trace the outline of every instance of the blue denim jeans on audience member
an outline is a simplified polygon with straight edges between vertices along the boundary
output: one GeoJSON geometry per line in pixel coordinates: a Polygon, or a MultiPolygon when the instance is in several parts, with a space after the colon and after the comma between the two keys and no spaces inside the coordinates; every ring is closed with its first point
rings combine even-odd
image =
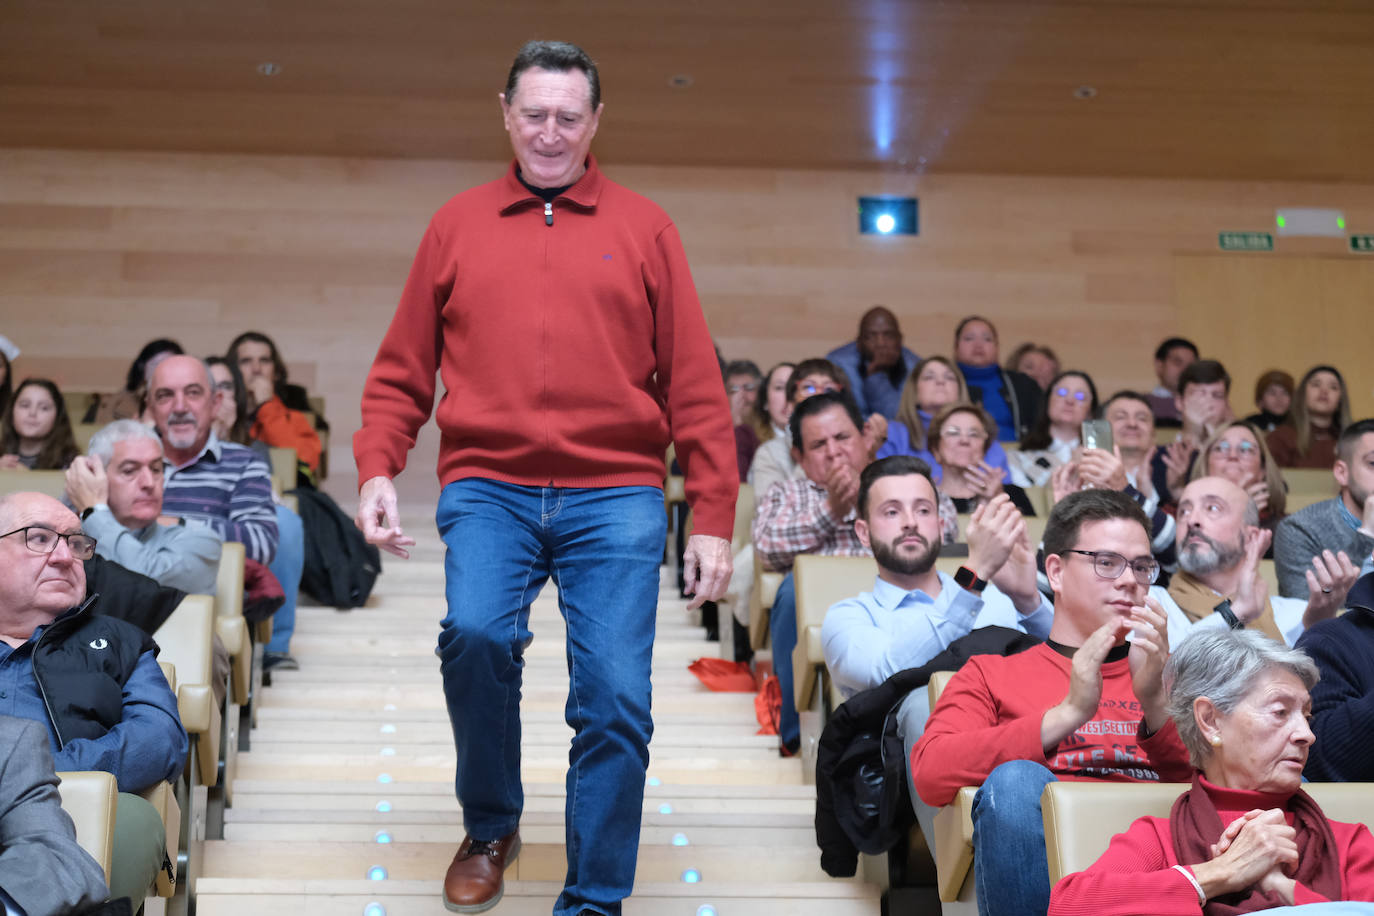
{"type": "Polygon", "coordinates": [[[530,605],[550,576],[556,585],[567,632],[566,651],[571,683],[564,716],[574,731],[567,777],[566,834],[568,873],[554,915],[577,914],[586,906],[616,916],[634,881],[650,735],[651,662],[666,525],[662,491],[652,486],[580,489],[522,486],[472,477],[444,487],[435,519],[447,548],[445,563],[448,612],[439,635],[441,672],[458,755],[455,785],[467,832],[478,839],[495,840],[517,829],[522,812],[520,696],[530,605]]]}
{"type": "Polygon", "coordinates": [[[291,639],[294,632],[296,609],[305,556],[303,524],[299,516],[286,507],[278,504],[275,508],[279,533],[278,547],[269,568],[281,584],[285,597],[284,604],[272,615],[273,629],[271,638],[264,648],[265,653],[280,654],[289,653],[291,639]]]}
{"type": "Polygon", "coordinates": [[[1048,908],[1050,891],[1040,799],[1045,786],[1058,778],[1043,765],[1027,760],[1015,760],[1004,763],[993,770],[976,793],[971,814],[974,852],[973,864],[980,916],[1044,916],[1048,908]]]}
{"type": "Polygon", "coordinates": [[[778,679],[781,696],[781,708],[779,726],[779,737],[782,744],[790,748],[796,748],[800,740],[799,718],[795,703],[792,664],[793,651],[797,642],[796,606],[795,587],[792,573],[788,572],[779,587],[769,612],[770,639],[774,671],[778,679]]]}

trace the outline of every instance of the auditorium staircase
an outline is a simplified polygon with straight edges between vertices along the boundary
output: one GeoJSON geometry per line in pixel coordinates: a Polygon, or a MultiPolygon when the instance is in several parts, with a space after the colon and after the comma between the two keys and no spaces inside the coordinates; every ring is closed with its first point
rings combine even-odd
{"type": "MultiPolygon", "coordinates": [[[[195,892],[198,916],[425,916],[446,913],[441,897],[442,876],[464,833],[453,789],[454,753],[434,650],[443,604],[443,547],[430,522],[432,505],[402,508],[419,541],[408,561],[388,557],[368,606],[348,612],[302,605],[292,646],[301,670],[275,673],[263,693],[249,751],[241,752],[223,839],[206,842],[195,892]]],[[[758,736],[752,694],[709,692],[687,669],[690,660],[717,652],[688,614],[665,573],[658,609],[653,704],[655,724],[634,895],[624,905],[626,916],[879,916],[879,889],[858,879],[834,880],[822,873],[813,831],[814,789],[803,780],[800,760],[779,758],[775,736],[758,736]]],[[[549,914],[564,876],[564,778],[571,732],[562,719],[568,683],[556,592],[550,584],[533,604],[523,697],[525,813],[521,828],[524,849],[506,875],[506,894],[493,916],[549,914]]]]}

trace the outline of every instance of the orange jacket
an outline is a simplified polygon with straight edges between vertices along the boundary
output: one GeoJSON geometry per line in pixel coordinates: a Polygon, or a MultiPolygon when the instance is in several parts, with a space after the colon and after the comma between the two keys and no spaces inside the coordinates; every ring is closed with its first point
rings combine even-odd
{"type": "Polygon", "coordinates": [[[322,449],[321,442],[307,414],[286,407],[277,396],[259,406],[251,432],[252,437],[273,447],[295,449],[298,461],[302,462],[313,472],[318,470],[322,449]]]}

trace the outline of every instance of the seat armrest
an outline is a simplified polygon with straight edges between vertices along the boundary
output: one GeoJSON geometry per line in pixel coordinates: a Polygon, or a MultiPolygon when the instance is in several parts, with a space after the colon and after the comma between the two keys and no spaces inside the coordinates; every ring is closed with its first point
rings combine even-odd
{"type": "Polygon", "coordinates": [[[951,804],[939,809],[935,814],[933,843],[936,865],[938,894],[942,902],[954,902],[958,900],[973,860],[973,831],[971,819],[972,804],[978,787],[962,787],[951,804]]]}
{"type": "Polygon", "coordinates": [[[77,842],[102,868],[107,884],[109,880],[113,855],[115,817],[117,798],[117,785],[113,774],[101,771],[61,771],[56,774],[60,780],[59,791],[62,809],[72,818],[76,831],[77,842]]]}

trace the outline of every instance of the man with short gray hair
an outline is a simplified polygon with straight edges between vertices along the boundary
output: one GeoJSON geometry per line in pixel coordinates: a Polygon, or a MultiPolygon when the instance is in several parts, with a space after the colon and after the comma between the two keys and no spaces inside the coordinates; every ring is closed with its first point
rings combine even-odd
{"type": "Polygon", "coordinates": [[[97,553],[104,558],[156,580],[159,584],[198,594],[214,594],[222,541],[213,529],[196,521],[163,516],[164,462],[162,443],[156,433],[135,420],[117,420],[102,428],[93,436],[86,456],[76,458],[66,471],[66,496],[81,518],[84,531],[97,540],[97,553]]]}

